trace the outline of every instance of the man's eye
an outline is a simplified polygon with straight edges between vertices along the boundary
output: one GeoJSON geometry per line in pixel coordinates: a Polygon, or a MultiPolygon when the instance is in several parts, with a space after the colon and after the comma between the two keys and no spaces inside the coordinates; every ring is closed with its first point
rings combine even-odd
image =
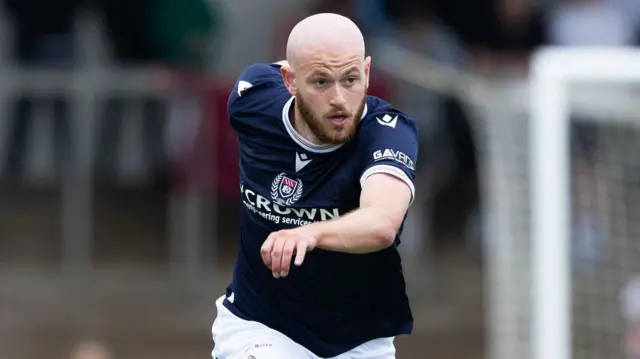
{"type": "Polygon", "coordinates": [[[326,80],[322,79],[317,79],[319,80],[315,80],[314,83],[318,86],[324,86],[326,84],[326,80]]]}
{"type": "Polygon", "coordinates": [[[351,78],[347,78],[346,81],[347,83],[351,85],[355,83],[356,82],[356,78],[354,77],[349,77],[351,78]]]}

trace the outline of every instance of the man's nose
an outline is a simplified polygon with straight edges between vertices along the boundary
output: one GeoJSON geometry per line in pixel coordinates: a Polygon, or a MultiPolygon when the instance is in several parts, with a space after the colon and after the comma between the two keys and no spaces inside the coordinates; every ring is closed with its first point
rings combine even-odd
{"type": "Polygon", "coordinates": [[[344,92],[345,90],[338,84],[337,84],[333,86],[333,87],[330,100],[330,104],[334,106],[338,106],[343,107],[346,103],[346,97],[344,92]]]}

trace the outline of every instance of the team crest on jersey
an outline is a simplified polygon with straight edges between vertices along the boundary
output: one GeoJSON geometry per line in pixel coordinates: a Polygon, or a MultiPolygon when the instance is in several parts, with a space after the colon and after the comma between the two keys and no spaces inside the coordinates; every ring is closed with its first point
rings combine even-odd
{"type": "Polygon", "coordinates": [[[277,203],[284,206],[288,206],[292,205],[299,200],[303,192],[303,185],[301,180],[296,180],[289,177],[284,173],[280,173],[274,180],[271,187],[271,198],[277,203]]]}

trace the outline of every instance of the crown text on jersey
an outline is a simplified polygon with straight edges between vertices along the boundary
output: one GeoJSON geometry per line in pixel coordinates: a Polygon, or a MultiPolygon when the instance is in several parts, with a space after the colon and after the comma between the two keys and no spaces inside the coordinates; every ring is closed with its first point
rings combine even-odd
{"type": "Polygon", "coordinates": [[[314,222],[323,221],[339,217],[340,215],[338,208],[293,208],[280,205],[261,195],[242,184],[241,191],[243,204],[252,212],[261,217],[277,224],[285,224],[295,226],[300,226],[309,224],[314,222]]]}

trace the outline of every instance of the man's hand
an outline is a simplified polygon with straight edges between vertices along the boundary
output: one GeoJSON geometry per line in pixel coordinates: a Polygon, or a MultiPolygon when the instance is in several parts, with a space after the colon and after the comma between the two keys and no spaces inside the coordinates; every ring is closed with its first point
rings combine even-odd
{"type": "Polygon", "coordinates": [[[304,233],[303,227],[294,229],[277,231],[272,233],[263,244],[261,250],[262,259],[266,266],[272,270],[274,278],[286,277],[289,272],[292,259],[295,253],[295,265],[298,266],[302,265],[307,251],[313,250],[316,245],[316,239],[311,235],[304,233]]]}

